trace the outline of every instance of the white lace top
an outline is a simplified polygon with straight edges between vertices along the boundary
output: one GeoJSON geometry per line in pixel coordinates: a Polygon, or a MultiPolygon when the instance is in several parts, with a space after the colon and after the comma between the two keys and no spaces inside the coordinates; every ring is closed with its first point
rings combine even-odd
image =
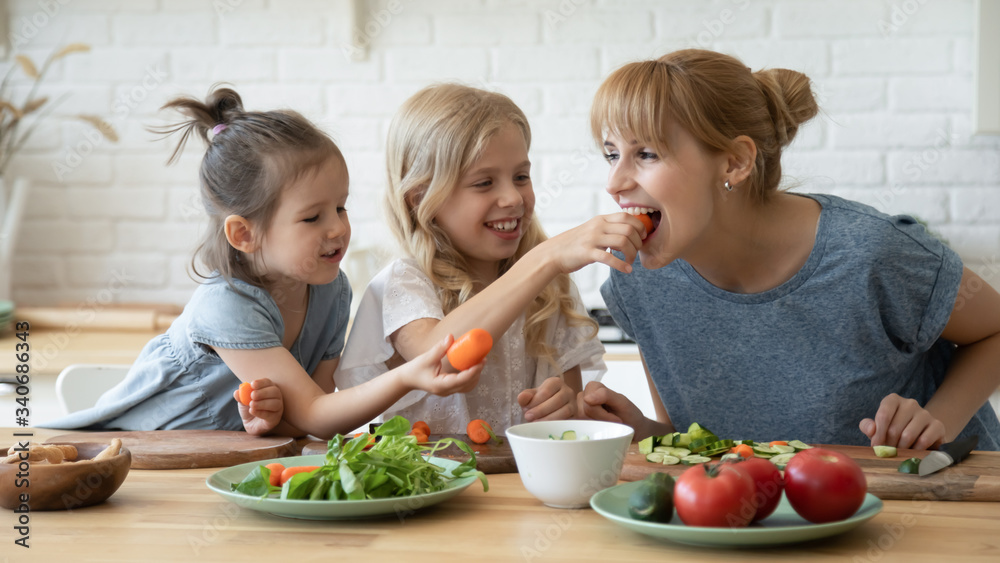
{"type": "MultiPolygon", "coordinates": [[[[595,338],[590,338],[590,329],[584,326],[570,326],[562,315],[551,318],[546,337],[556,350],[557,370],[544,361],[538,362],[526,354],[523,332],[525,318],[523,314],[496,343],[488,356],[478,386],[470,393],[439,397],[420,391],[411,391],[383,414],[384,419],[400,414],[412,421],[425,420],[434,433],[464,433],[468,422],[476,417],[488,421],[497,433],[522,422],[522,410],[515,398],[524,389],[536,387],[548,378],[580,365],[583,384],[600,379],[607,370],[603,360],[604,346],[595,338]]],[[[338,388],[347,388],[361,384],[387,371],[385,362],[395,354],[389,336],[410,322],[424,318],[442,319],[444,315],[435,287],[413,259],[399,259],[390,264],[373,278],[363,295],[335,376],[338,388]]],[[[575,286],[570,284],[580,314],[586,314],[575,286]]]]}

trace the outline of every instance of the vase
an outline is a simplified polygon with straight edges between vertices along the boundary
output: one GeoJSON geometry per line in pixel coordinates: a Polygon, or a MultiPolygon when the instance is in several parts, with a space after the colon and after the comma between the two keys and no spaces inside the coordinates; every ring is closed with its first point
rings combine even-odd
{"type": "Polygon", "coordinates": [[[30,185],[28,179],[23,177],[8,178],[0,177],[0,301],[12,300],[12,286],[13,262],[19,229],[25,206],[30,185]]]}

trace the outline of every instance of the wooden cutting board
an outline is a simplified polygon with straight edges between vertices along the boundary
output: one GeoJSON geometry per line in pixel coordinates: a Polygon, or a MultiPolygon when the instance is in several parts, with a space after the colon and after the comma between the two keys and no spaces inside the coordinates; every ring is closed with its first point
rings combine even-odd
{"type": "MultiPolygon", "coordinates": [[[[861,465],[867,479],[869,492],[884,500],[943,500],[966,501],[1000,501],[1000,452],[975,451],[960,463],[924,477],[913,474],[899,473],[897,469],[902,461],[911,457],[923,458],[929,451],[900,449],[895,458],[878,458],[870,447],[858,446],[818,445],[821,447],[845,453],[861,465]]],[[[668,473],[676,477],[685,471],[689,466],[679,465],[666,466],[646,461],[644,455],[638,453],[638,446],[633,442],[624,463],[621,479],[627,481],[641,480],[651,473],[659,471],[668,473]]]]}
{"type": "MultiPolygon", "coordinates": [[[[476,455],[477,469],[487,474],[516,473],[517,470],[512,451],[507,440],[503,437],[503,445],[497,445],[492,441],[486,444],[471,444],[466,434],[448,434],[446,435],[432,435],[428,440],[433,441],[446,437],[453,438],[469,443],[476,455]]],[[[433,456],[464,462],[469,457],[455,445],[451,445],[447,448],[436,452],[433,456]]],[[[324,454],[327,452],[327,442],[312,441],[303,446],[302,455],[324,454]]]]}
{"type": "Polygon", "coordinates": [[[178,469],[224,467],[296,454],[298,450],[294,439],[289,437],[257,437],[238,431],[194,430],[160,430],[152,431],[85,432],[60,435],[49,438],[48,443],[109,442],[114,438],[120,438],[132,455],[131,469],[178,469]]]}

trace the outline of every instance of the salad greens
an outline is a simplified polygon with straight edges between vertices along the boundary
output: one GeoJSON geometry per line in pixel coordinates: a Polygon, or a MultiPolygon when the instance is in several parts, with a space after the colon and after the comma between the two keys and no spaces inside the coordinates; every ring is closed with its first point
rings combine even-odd
{"type": "Polygon", "coordinates": [[[475,453],[465,442],[451,438],[442,438],[426,448],[419,446],[415,436],[408,434],[411,423],[401,416],[396,416],[377,427],[373,435],[380,438],[369,450],[364,449],[370,442],[370,433],[363,433],[348,440],[340,433],[329,441],[324,464],[315,470],[294,475],[281,486],[274,486],[269,483],[270,469],[259,465],[240,482],[231,485],[232,490],[243,494],[265,498],[277,493],[280,499],[293,500],[356,500],[404,497],[444,490],[452,480],[473,474],[482,482],[484,491],[488,491],[488,482],[484,473],[477,470],[475,453]],[[445,469],[429,462],[427,458],[453,443],[469,456],[468,460],[452,470],[451,475],[444,475],[445,469]]]}

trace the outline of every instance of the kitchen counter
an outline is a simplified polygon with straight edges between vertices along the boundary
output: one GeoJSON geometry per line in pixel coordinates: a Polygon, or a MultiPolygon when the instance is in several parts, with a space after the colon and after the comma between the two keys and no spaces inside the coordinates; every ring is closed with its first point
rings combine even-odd
{"type": "MultiPolygon", "coordinates": [[[[68,511],[30,513],[30,551],[15,545],[14,513],[0,512],[0,544],[8,562],[70,560],[75,562],[190,561],[394,561],[597,561],[824,561],[937,562],[945,560],[994,562],[1000,559],[1000,503],[970,502],[886,501],[882,512],[858,528],[838,536],[779,548],[731,550],[688,546],[658,540],[626,530],[588,509],[562,510],[545,507],[525,490],[517,474],[490,475],[490,491],[485,493],[477,482],[451,500],[400,519],[394,517],[347,521],[312,521],[289,519],[240,508],[210,491],[204,481],[218,469],[132,470],[121,488],[104,504],[68,511]]],[[[0,443],[12,443],[12,429],[0,427],[0,443]]],[[[38,442],[56,431],[34,429],[38,442]]]]}

